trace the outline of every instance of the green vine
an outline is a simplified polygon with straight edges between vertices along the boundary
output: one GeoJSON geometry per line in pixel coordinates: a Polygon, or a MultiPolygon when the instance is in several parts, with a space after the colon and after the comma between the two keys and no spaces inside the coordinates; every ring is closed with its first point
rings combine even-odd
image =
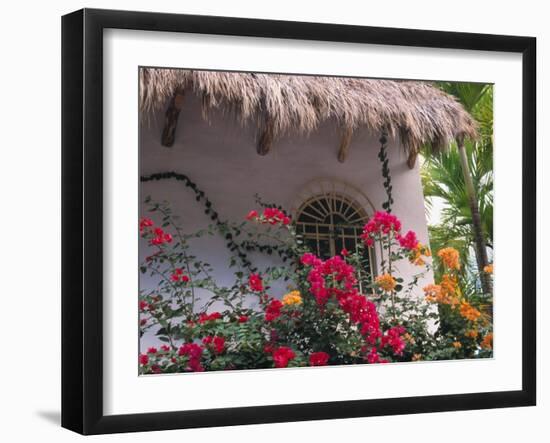
{"type": "Polygon", "coordinates": [[[389,160],[387,152],[387,135],[386,131],[383,131],[379,141],[381,145],[378,155],[379,160],[382,164],[382,175],[384,180],[383,185],[386,192],[387,197],[386,201],[382,203],[382,208],[391,214],[392,209],[392,205],[394,202],[392,195],[392,191],[391,176],[389,166],[389,160]]]}
{"type": "MultiPolygon", "coordinates": [[[[173,179],[182,183],[195,194],[195,200],[204,205],[204,213],[209,216],[214,223],[219,233],[225,238],[227,249],[238,257],[242,265],[251,272],[256,272],[257,268],[253,267],[251,262],[248,257],[247,252],[251,252],[256,251],[270,255],[275,254],[279,255],[283,262],[288,261],[292,256],[292,251],[286,248],[276,245],[261,244],[254,241],[244,241],[240,243],[234,240],[239,236],[241,232],[238,228],[232,228],[229,222],[220,219],[218,212],[214,208],[212,202],[207,198],[204,191],[199,188],[196,184],[184,174],[168,171],[169,172],[156,173],[146,176],[140,176],[140,182],[146,182],[173,179]]],[[[286,213],[280,206],[266,204],[256,195],[256,203],[263,207],[274,206],[286,213]]]]}

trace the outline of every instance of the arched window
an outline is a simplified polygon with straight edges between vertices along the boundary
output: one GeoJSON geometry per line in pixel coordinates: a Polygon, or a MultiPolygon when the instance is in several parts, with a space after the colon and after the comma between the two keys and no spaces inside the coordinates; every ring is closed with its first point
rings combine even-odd
{"type": "MultiPolygon", "coordinates": [[[[302,204],[297,211],[296,221],[298,234],[302,236],[306,245],[320,258],[325,259],[340,253],[344,248],[351,252],[356,250],[361,241],[360,236],[364,225],[368,220],[368,216],[364,209],[353,199],[339,193],[332,192],[311,197],[302,204]]],[[[373,251],[367,250],[364,255],[364,264],[363,268],[367,273],[361,277],[363,281],[371,281],[374,267],[374,260],[373,251]]]]}

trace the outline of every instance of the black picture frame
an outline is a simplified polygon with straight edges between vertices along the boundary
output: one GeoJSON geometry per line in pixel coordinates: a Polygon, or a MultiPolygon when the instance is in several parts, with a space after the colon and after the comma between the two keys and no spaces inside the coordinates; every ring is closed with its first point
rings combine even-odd
{"type": "Polygon", "coordinates": [[[64,16],[62,20],[62,426],[82,434],[95,434],[294,421],[525,406],[536,405],[536,108],[536,38],[524,37],[371,27],[173,14],[83,9],[64,16]],[[522,54],[523,74],[522,121],[522,193],[523,251],[522,273],[522,390],[511,391],[315,403],[165,412],[106,416],[103,412],[102,272],[103,260],[103,149],[102,145],[103,129],[103,30],[108,28],[323,41],[506,52],[522,54]]]}

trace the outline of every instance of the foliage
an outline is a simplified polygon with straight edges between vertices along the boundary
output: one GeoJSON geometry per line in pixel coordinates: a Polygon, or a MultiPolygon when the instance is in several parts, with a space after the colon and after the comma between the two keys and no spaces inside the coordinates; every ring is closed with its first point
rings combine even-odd
{"type": "MultiPolygon", "coordinates": [[[[160,344],[143,351],[139,356],[140,372],[146,374],[194,371],[355,364],[486,356],[491,353],[487,338],[484,351],[479,339],[467,341],[466,332],[477,327],[480,321],[465,309],[454,309],[450,314],[456,321],[438,325],[438,309],[449,308],[440,300],[422,300],[411,295],[429,266],[430,250],[418,242],[413,231],[402,234],[400,221],[392,214],[379,212],[365,225],[360,249],[352,253],[344,250],[338,255],[323,261],[307,250],[288,216],[282,209],[258,202],[263,210],[250,212],[242,223],[216,222],[202,231],[191,233],[183,232],[168,205],[147,201],[152,218],[141,218],[140,234],[150,253],[139,268],[156,282],[153,288],[140,290],[140,334],[155,334],[160,344]],[[232,241],[235,246],[228,264],[234,275],[233,283],[226,286],[215,280],[213,267],[199,258],[194,247],[201,238],[220,234],[232,241]],[[239,252],[260,245],[286,251],[278,264],[270,265],[260,271],[239,257],[239,252]],[[380,247],[380,274],[360,293],[358,281],[364,248],[380,247]],[[419,273],[408,283],[397,275],[396,263],[407,260],[419,267],[419,273]],[[287,294],[272,295],[283,280],[288,284],[287,294]],[[452,344],[459,340],[464,345],[460,348],[452,344]],[[434,334],[430,324],[438,327],[434,334]]],[[[485,326],[479,337],[485,338],[489,329],[485,326]]],[[[455,293],[455,297],[461,301],[461,294],[455,293]]]]}
{"type": "MultiPolygon", "coordinates": [[[[474,278],[478,272],[471,257],[474,247],[473,222],[458,151],[454,145],[448,151],[437,154],[424,154],[421,173],[424,192],[429,210],[436,198],[443,203],[440,223],[430,227],[430,245],[436,250],[450,244],[460,251],[461,259],[464,264],[463,272],[474,278]]],[[[464,107],[476,120],[479,126],[479,141],[465,140],[465,146],[469,168],[477,194],[477,198],[482,224],[482,230],[488,247],[492,249],[493,243],[493,92],[492,85],[471,83],[440,82],[438,86],[458,99],[464,107]]],[[[437,268],[436,275],[440,277],[443,269],[437,268]]]]}

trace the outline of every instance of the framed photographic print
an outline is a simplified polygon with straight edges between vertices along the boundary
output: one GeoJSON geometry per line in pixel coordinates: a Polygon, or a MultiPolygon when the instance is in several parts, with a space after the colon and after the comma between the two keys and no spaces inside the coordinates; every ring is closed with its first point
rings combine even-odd
{"type": "Polygon", "coordinates": [[[536,400],[535,283],[536,232],[535,95],[535,38],[214,17],[84,9],[62,17],[63,187],[62,426],[84,434],[93,434],[534,405],[536,400]]]}

